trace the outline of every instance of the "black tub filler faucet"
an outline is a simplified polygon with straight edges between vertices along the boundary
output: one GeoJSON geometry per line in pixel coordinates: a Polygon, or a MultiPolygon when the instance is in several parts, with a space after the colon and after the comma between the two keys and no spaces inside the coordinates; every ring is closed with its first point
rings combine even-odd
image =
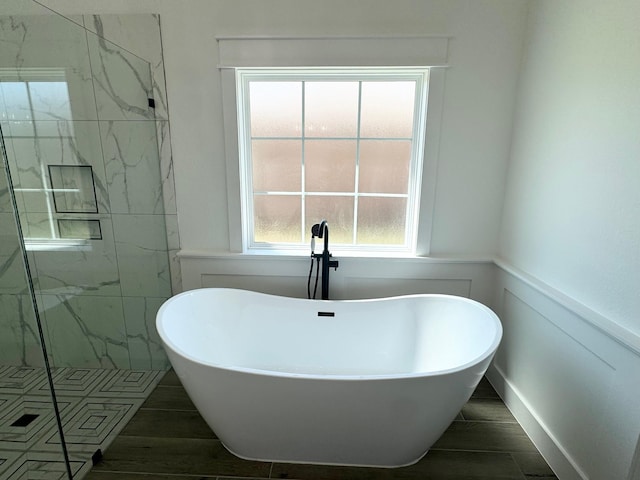
{"type": "MultiPolygon", "coordinates": [[[[323,220],[318,224],[313,225],[311,231],[312,235],[311,240],[311,255],[312,259],[311,268],[309,275],[308,288],[308,297],[311,298],[310,284],[313,267],[313,259],[316,259],[317,263],[322,263],[320,268],[322,277],[321,292],[321,297],[324,301],[329,299],[329,269],[333,268],[337,270],[340,262],[331,259],[332,255],[329,251],[329,229],[327,221],[323,220]],[[314,254],[315,240],[316,237],[324,240],[324,247],[322,253],[314,254]]],[[[317,289],[318,270],[316,272],[316,287],[317,289]]],[[[312,297],[315,298],[316,289],[312,297]]]]}

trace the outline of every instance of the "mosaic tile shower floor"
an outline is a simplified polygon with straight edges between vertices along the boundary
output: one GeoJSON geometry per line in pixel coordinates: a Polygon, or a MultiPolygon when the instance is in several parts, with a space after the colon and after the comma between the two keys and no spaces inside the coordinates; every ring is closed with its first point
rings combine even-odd
{"type": "MultiPolygon", "coordinates": [[[[165,373],[161,371],[141,371],[101,369],[56,368],[52,370],[58,404],[64,428],[65,438],[74,477],[81,478],[92,468],[92,457],[98,449],[104,451],[131,419],[165,373]]],[[[20,480],[27,479],[67,479],[66,472],[48,384],[44,369],[9,366],[0,366],[0,479],[20,480]],[[19,419],[30,423],[21,426],[19,419]]]]}

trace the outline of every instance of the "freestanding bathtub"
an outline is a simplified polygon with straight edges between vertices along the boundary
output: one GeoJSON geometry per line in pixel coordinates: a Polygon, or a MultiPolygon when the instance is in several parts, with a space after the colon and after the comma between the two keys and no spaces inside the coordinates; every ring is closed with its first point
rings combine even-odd
{"type": "Polygon", "coordinates": [[[327,301],[294,299],[241,290],[216,288],[193,290],[171,297],[157,313],[157,328],[172,365],[195,406],[226,448],[240,458],[266,461],[388,467],[399,467],[417,462],[439,438],[469,398],[488,367],[502,337],[500,320],[489,308],[466,298],[441,295],[416,295],[369,300],[327,301]]]}

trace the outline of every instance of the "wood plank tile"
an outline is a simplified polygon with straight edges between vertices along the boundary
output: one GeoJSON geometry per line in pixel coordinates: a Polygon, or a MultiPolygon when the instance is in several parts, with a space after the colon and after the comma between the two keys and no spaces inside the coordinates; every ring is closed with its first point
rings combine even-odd
{"type": "Polygon", "coordinates": [[[461,421],[454,421],[438,441],[434,444],[433,449],[456,450],[493,451],[512,452],[537,452],[537,450],[520,425],[516,423],[461,421]]]}
{"type": "Polygon", "coordinates": [[[497,452],[447,451],[440,451],[433,449],[414,467],[422,470],[427,478],[453,480],[478,479],[521,479],[517,466],[513,460],[508,458],[508,454],[497,452]]]}
{"type": "Polygon", "coordinates": [[[489,398],[498,399],[500,398],[495,390],[486,377],[483,377],[476,388],[471,398],[489,398]]]}
{"type": "Polygon", "coordinates": [[[177,386],[182,387],[182,385],[177,375],[173,369],[169,369],[166,373],[163,378],[159,381],[159,385],[170,386],[177,386]]]}
{"type": "Polygon", "coordinates": [[[143,404],[141,408],[146,409],[182,410],[197,410],[183,388],[170,386],[159,385],[151,394],[143,404]]]}
{"type": "Polygon", "coordinates": [[[230,454],[214,436],[193,405],[174,373],[170,371],[147,400],[125,429],[106,451],[103,459],[86,478],[90,480],[183,480],[198,478],[205,480],[227,480],[281,478],[301,480],[419,480],[558,480],[485,378],[481,381],[472,398],[428,455],[415,465],[396,469],[365,468],[275,463],[245,461],[230,454]]]}
{"type": "Polygon", "coordinates": [[[203,477],[199,476],[197,477],[191,476],[154,474],[115,472],[100,472],[93,470],[83,479],[85,480],[197,480],[216,480],[217,477],[203,477]]]}
{"type": "Polygon", "coordinates": [[[448,451],[432,450],[419,462],[412,466],[388,469],[380,468],[368,468],[274,463],[271,478],[281,478],[307,480],[466,480],[495,480],[499,479],[522,480],[522,475],[514,461],[508,453],[483,452],[448,451]]]}
{"type": "Polygon", "coordinates": [[[141,408],[121,432],[121,435],[153,437],[186,438],[215,438],[215,435],[197,411],[167,410],[160,413],[156,410],[142,410],[141,408]]]}
{"type": "Polygon", "coordinates": [[[557,477],[544,459],[540,453],[524,453],[520,452],[511,454],[517,464],[527,479],[552,480],[557,480],[557,477]]]}
{"type": "Polygon", "coordinates": [[[487,421],[502,422],[517,423],[516,420],[508,409],[500,399],[482,398],[473,398],[462,408],[462,415],[465,420],[478,421],[487,421]]]}
{"type": "Polygon", "coordinates": [[[269,477],[271,463],[257,462],[239,459],[228,452],[218,440],[208,439],[164,438],[133,436],[119,436],[111,445],[100,462],[92,469],[97,472],[103,471],[108,472],[120,471],[124,472],[141,473],[217,476],[269,477]]]}

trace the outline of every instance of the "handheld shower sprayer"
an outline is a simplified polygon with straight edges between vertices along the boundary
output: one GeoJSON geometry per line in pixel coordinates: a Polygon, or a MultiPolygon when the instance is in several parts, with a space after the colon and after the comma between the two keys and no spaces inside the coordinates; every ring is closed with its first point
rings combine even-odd
{"type": "Polygon", "coordinates": [[[326,226],[326,220],[321,220],[323,221],[319,224],[314,224],[311,229],[311,252],[313,255],[315,248],[315,238],[323,238],[323,232],[322,227],[326,226]]]}
{"type": "Polygon", "coordinates": [[[320,267],[320,261],[321,257],[315,254],[315,239],[318,234],[319,227],[318,223],[312,226],[311,233],[310,250],[311,248],[311,261],[309,273],[308,278],[307,291],[308,295],[308,299],[315,299],[317,291],[318,282],[320,267]],[[314,265],[314,258],[317,264],[316,269],[316,275],[314,288],[312,297],[311,293],[311,278],[313,273],[314,265]]]}
{"type": "Polygon", "coordinates": [[[316,294],[320,267],[320,262],[322,259],[322,299],[327,301],[329,294],[329,268],[338,269],[339,261],[329,259],[333,256],[329,253],[329,230],[328,223],[324,219],[318,224],[314,224],[311,229],[311,264],[308,281],[308,299],[315,298],[316,294]],[[313,260],[315,257],[317,264],[316,277],[313,298],[311,295],[310,286],[313,269],[313,260]],[[322,254],[315,254],[315,239],[316,237],[324,240],[324,246],[322,254]]]}

